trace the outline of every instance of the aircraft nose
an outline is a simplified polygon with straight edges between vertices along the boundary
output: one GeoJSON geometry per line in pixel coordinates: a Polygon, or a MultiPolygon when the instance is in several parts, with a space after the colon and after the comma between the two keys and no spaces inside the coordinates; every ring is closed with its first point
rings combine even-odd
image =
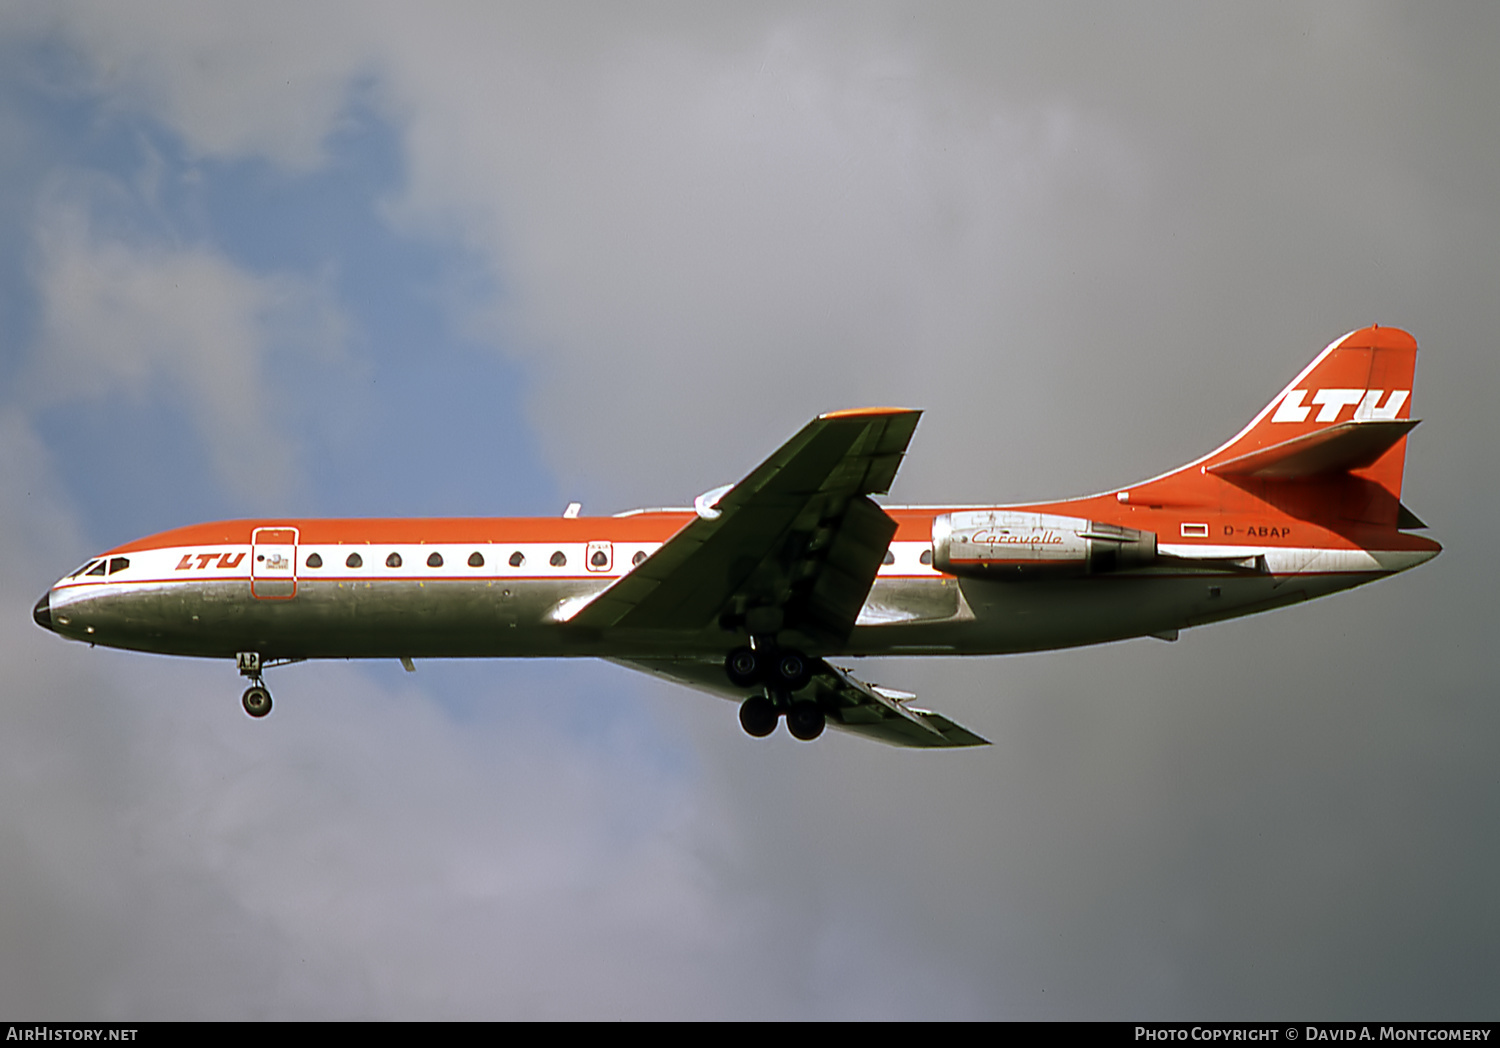
{"type": "Polygon", "coordinates": [[[34,618],[38,625],[49,630],[55,630],[51,617],[50,602],[50,590],[41,597],[34,607],[34,618]]]}

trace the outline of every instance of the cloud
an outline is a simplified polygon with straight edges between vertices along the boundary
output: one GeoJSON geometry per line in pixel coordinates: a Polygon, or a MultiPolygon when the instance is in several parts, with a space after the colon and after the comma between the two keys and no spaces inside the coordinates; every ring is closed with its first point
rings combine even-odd
{"type": "Polygon", "coordinates": [[[930,30],[910,36],[900,15],[880,10],[857,22],[826,12],[774,8],[738,15],[671,8],[544,14],[524,7],[456,6],[419,12],[400,7],[321,8],[318,27],[260,12],[223,18],[201,9],[139,8],[127,19],[80,9],[61,29],[89,58],[90,86],[116,106],[146,111],[181,134],[192,152],[219,157],[261,156],[287,166],[315,164],[354,86],[403,130],[408,174],[385,214],[407,233],[463,246],[489,279],[451,302],[457,317],[534,375],[531,417],[553,467],[603,498],[677,502],[738,474],[814,412],[865,403],[914,402],[950,418],[1003,409],[1029,423],[1032,406],[1003,380],[1019,368],[1067,373],[1048,361],[1058,337],[1034,307],[1044,279],[1077,262],[1066,254],[1100,238],[1088,224],[1124,214],[1123,233],[1135,231],[1148,185],[1149,158],[1092,109],[1061,94],[1019,97],[986,65],[942,66],[930,30]],[[684,435],[715,431],[745,450],[730,463],[684,435]],[[653,462],[649,488],[620,482],[653,462]]]}
{"type": "Polygon", "coordinates": [[[580,39],[528,25],[518,34],[496,13],[459,37],[438,24],[409,27],[386,65],[411,150],[410,188],[393,204],[399,221],[463,238],[494,268],[498,296],[475,310],[489,314],[504,350],[530,361],[539,379],[532,412],[556,467],[629,498],[615,478],[642,480],[640,463],[653,463],[646,500],[690,497],[701,486],[733,479],[814,412],[865,403],[914,402],[952,416],[1011,404],[1002,378],[1046,357],[1026,309],[1038,273],[1057,263],[1048,241],[1076,236],[1076,227],[1050,228],[1060,204],[1078,192],[1091,197],[1091,214],[1112,206],[1136,213],[1144,158],[1067,99],[1013,99],[925,66],[918,47],[880,32],[850,32],[828,17],[775,16],[687,33],[618,31],[580,39]],[[743,451],[735,461],[707,462],[696,433],[743,451]]]}
{"type": "Polygon", "coordinates": [[[225,486],[233,491],[252,469],[257,487],[272,495],[296,487],[295,442],[275,422],[303,361],[338,355],[344,336],[344,320],[328,295],[315,285],[286,276],[252,274],[209,245],[174,242],[101,219],[90,194],[60,189],[47,201],[36,223],[35,273],[41,316],[38,348],[23,393],[35,406],[124,400],[143,406],[168,400],[192,419],[225,486]]]}
{"type": "Polygon", "coordinates": [[[1468,234],[1494,150],[1482,136],[1433,137],[1467,110],[1449,101],[1475,95],[1466,73],[1442,61],[1440,43],[1475,36],[1447,23],[1410,34],[1400,19],[1364,8],[1254,15],[1172,14],[1167,34],[1152,20],[1101,12],[1046,15],[959,8],[914,19],[901,5],[724,11],[670,5],[568,9],[456,4],[419,12],[397,5],[242,11],[145,5],[122,13],[81,6],[46,24],[88,56],[89,84],[114,106],[166,120],[198,154],[316,165],[354,92],[401,128],[408,172],[384,214],[406,232],[463,249],[488,279],[450,292],[457,317],[529,369],[532,421],[550,463],[570,482],[609,502],[673,503],[740,474],[813,412],[892,400],[930,409],[899,494],[908,498],[1005,498],[1051,496],[1058,463],[1078,469],[1074,493],[1148,475],[1215,444],[1327,340],[1376,314],[1413,312],[1412,289],[1432,282],[1438,242],[1468,234]],[[1184,398],[1170,414],[1146,407],[1164,371],[1190,368],[1246,388],[1242,401],[1184,398]],[[1000,439],[992,414],[1020,433],[1045,432],[1048,454],[956,455],[952,448],[1000,439]],[[1081,417],[1133,436],[1103,448],[1072,421],[1081,417]]]}
{"type": "Polygon", "coordinates": [[[460,726],[428,694],[374,684],[368,674],[337,666],[286,680],[271,731],[247,731],[228,667],[168,666],[62,644],[18,620],[0,627],[0,665],[8,694],[0,830],[5,838],[0,1004],[38,1014],[121,1011],[139,1018],[259,1016],[640,1016],[685,987],[711,1001],[717,995],[699,959],[722,956],[727,946],[709,934],[733,913],[702,869],[713,821],[671,775],[660,776],[627,737],[605,750],[580,745],[493,695],[487,713],[460,726]]]}
{"type": "Polygon", "coordinates": [[[196,155],[221,159],[265,158],[291,171],[306,171],[323,162],[325,138],[347,103],[352,81],[360,75],[367,51],[358,6],[273,4],[252,9],[167,2],[129,8],[100,8],[85,4],[39,6],[12,11],[10,18],[18,30],[40,37],[67,41],[87,62],[76,71],[86,74],[77,87],[106,100],[109,106],[128,113],[148,112],[176,128],[196,155]]]}

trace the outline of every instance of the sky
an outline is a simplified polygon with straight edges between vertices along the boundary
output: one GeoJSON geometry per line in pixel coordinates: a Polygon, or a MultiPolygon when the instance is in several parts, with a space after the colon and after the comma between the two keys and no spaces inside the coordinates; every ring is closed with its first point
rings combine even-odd
{"type": "Polygon", "coordinates": [[[0,1013],[32,1019],[357,1018],[1493,1019],[1500,964],[1495,556],[1500,233],[1500,15],[1491,5],[861,4],[88,4],[0,3],[0,709],[0,1013]],[[1404,497],[1446,552],[1411,574],[1270,615],[1093,649],[1002,658],[864,661],[861,675],[919,695],[995,745],[951,754],[895,750],[831,732],[814,744],[747,738],[728,703],[597,662],[311,663],[273,671],[274,716],[251,723],[232,666],[86,648],[35,628],[29,609],[56,578],[101,549],[170,527],[226,517],[536,515],[677,504],[741,476],[817,412],[887,402],[926,409],[890,501],[1012,502],[1087,494],[1152,476],[1217,447],[1335,337],[1373,322],[1410,329],[1421,347],[1404,497]]]}

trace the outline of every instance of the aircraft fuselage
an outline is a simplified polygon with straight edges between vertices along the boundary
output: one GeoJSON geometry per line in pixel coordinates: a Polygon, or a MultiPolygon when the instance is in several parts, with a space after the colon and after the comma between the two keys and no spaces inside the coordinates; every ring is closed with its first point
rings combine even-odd
{"type": "MultiPolygon", "coordinates": [[[[51,590],[38,616],[62,636],[97,644],[173,655],[231,658],[239,651],[258,650],[265,659],[380,658],[723,656],[726,635],[716,625],[694,630],[598,630],[571,626],[569,613],[615,583],[692,519],[692,512],[653,511],[628,517],[405,521],[241,521],[183,529],[124,545],[101,556],[106,574],[63,579],[51,590]],[[274,529],[296,538],[278,553],[292,567],[281,575],[267,577],[265,544],[246,541],[274,529]],[[128,564],[109,574],[110,560],[128,564]]],[[[1419,564],[1437,553],[1437,543],[1392,530],[1370,547],[1330,545],[1340,537],[1306,523],[1246,525],[1244,513],[1205,522],[1217,536],[1161,545],[1170,560],[1112,572],[1017,573],[1013,578],[961,578],[931,566],[932,522],[949,508],[890,509],[899,528],[848,639],[833,645],[816,636],[787,638],[811,655],[1002,654],[1070,647],[1163,633],[1244,615],[1347,589],[1419,564]],[[1223,538],[1229,528],[1245,534],[1234,542],[1223,538]]],[[[1022,508],[1028,511],[1077,514],[1081,506],[1066,503],[1022,508]]],[[[1119,514],[1133,525],[1158,524],[1158,512],[1119,514]]]]}

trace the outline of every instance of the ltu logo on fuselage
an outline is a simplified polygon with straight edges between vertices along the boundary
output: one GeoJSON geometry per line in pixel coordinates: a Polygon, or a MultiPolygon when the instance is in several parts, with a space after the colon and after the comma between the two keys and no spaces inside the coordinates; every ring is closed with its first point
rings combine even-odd
{"type": "Polygon", "coordinates": [[[1336,422],[1342,410],[1350,405],[1355,407],[1352,418],[1356,421],[1395,420],[1401,408],[1409,397],[1410,390],[1392,390],[1382,406],[1379,402],[1386,391],[1378,389],[1326,388],[1314,392],[1311,404],[1304,404],[1308,391],[1303,389],[1293,390],[1285,395],[1271,420],[1273,423],[1306,422],[1314,404],[1321,406],[1314,421],[1320,423],[1336,422]]]}
{"type": "Polygon", "coordinates": [[[243,552],[235,553],[232,558],[229,552],[209,552],[207,553],[185,554],[176,566],[175,571],[188,570],[195,567],[194,563],[196,559],[196,568],[200,570],[208,569],[212,565],[218,568],[229,569],[237,567],[243,559],[243,552]]]}

